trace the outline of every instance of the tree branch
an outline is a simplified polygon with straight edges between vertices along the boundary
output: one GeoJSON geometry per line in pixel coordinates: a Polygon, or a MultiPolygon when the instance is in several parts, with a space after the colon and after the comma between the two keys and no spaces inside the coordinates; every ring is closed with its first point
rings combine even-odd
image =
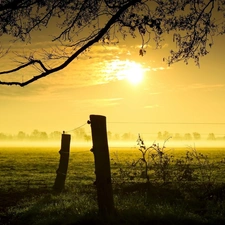
{"type": "MultiPolygon", "coordinates": [[[[37,63],[38,64],[42,67],[45,72],[48,72],[49,71],[40,60],[30,60],[29,62],[22,65],[11,70],[5,71],[0,72],[0,75],[12,73],[20,70],[24,68],[30,66],[28,65],[33,65],[37,63]]],[[[0,83],[1,85],[1,81],[0,83]]]]}
{"type": "Polygon", "coordinates": [[[107,32],[111,27],[112,25],[116,23],[119,17],[130,7],[141,1],[142,0],[130,0],[127,4],[123,5],[111,18],[106,24],[99,32],[97,36],[88,42],[79,49],[73,54],[63,63],[59,66],[48,70],[43,64],[40,60],[32,60],[29,62],[25,64],[14,69],[2,72],[0,74],[8,74],[19,70],[27,67],[32,64],[37,63],[44,69],[44,72],[31,78],[24,82],[8,82],[0,81],[0,85],[17,85],[23,87],[39,79],[61,70],[67,66],[76,58],[83,52],[95,43],[99,41],[107,32]]]}

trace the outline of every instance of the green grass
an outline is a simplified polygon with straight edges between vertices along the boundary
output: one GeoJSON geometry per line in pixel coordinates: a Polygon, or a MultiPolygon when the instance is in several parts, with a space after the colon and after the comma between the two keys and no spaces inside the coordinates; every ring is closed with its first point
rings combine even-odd
{"type": "MultiPolygon", "coordinates": [[[[93,182],[95,180],[93,154],[89,148],[71,148],[69,167],[66,182],[65,192],[59,194],[55,194],[52,189],[54,183],[59,162],[59,148],[55,147],[12,147],[0,147],[0,224],[30,224],[34,225],[51,224],[159,224],[225,224],[225,206],[224,199],[208,198],[202,195],[203,190],[201,184],[197,185],[190,182],[184,186],[178,186],[171,184],[155,184],[147,186],[144,179],[137,179],[131,180],[121,178],[118,172],[120,167],[125,167],[129,170],[129,162],[136,160],[140,157],[140,153],[138,149],[130,148],[110,148],[111,165],[114,195],[114,200],[117,213],[115,217],[109,219],[107,223],[98,214],[96,188],[93,182]]],[[[208,155],[211,161],[216,163],[225,158],[225,149],[221,148],[215,149],[198,148],[197,151],[208,155]]],[[[224,167],[220,167],[221,169],[217,171],[218,183],[219,188],[225,180],[224,167]]],[[[168,153],[171,152],[178,158],[184,155],[187,149],[169,149],[168,153]]]]}

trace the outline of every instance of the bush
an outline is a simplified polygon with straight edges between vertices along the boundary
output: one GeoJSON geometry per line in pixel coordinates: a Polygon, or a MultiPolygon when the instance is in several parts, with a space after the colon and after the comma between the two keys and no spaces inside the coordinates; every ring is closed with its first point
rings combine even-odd
{"type": "Polygon", "coordinates": [[[120,162],[118,154],[115,154],[114,160],[116,163],[118,168],[117,172],[112,175],[120,175],[116,177],[113,176],[115,182],[122,182],[122,183],[130,181],[137,182],[144,181],[148,183],[155,183],[162,184],[173,183],[179,186],[182,186],[186,184],[199,185],[204,185],[204,190],[211,190],[212,185],[216,182],[217,174],[216,170],[220,169],[219,164],[209,160],[208,156],[198,152],[195,148],[189,147],[184,156],[179,157],[175,157],[173,154],[166,150],[165,144],[170,138],[165,140],[162,147],[158,144],[153,143],[149,148],[144,143],[144,141],[139,134],[138,136],[137,145],[139,146],[138,149],[141,153],[141,157],[137,160],[133,159],[131,162],[127,160],[123,163],[120,162]]]}

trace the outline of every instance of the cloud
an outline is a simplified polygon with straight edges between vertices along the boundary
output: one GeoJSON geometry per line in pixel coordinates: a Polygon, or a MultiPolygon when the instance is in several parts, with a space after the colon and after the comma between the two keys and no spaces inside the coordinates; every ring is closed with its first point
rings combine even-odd
{"type": "Polygon", "coordinates": [[[162,46],[162,49],[166,48],[170,45],[168,43],[164,43],[162,46]]]}
{"type": "Polygon", "coordinates": [[[70,105],[71,103],[74,107],[75,106],[79,105],[79,108],[82,108],[83,110],[88,109],[86,110],[90,111],[90,109],[97,109],[107,107],[119,105],[123,98],[94,98],[92,99],[84,99],[70,100],[70,105]]]}
{"type": "MultiPolygon", "coordinates": [[[[156,45],[147,44],[143,47],[146,49],[158,50],[159,48],[156,48],[156,45]]],[[[136,49],[141,49],[142,47],[142,45],[140,44],[136,45],[131,46],[131,48],[136,49]]],[[[163,43],[160,48],[160,49],[163,49],[168,47],[170,45],[167,43],[163,43]]]]}
{"type": "Polygon", "coordinates": [[[150,67],[150,70],[155,72],[165,70],[172,69],[169,67],[164,67],[160,66],[162,67],[150,67]]]}
{"type": "Polygon", "coordinates": [[[224,84],[210,84],[200,83],[196,83],[191,85],[187,88],[194,89],[205,89],[210,90],[220,88],[224,88],[225,86],[224,84]]]}
{"type": "Polygon", "coordinates": [[[157,104],[153,105],[148,105],[144,106],[145,109],[149,109],[158,108],[160,106],[157,104]]]}
{"type": "Polygon", "coordinates": [[[121,100],[123,100],[123,98],[110,98],[106,99],[96,99],[94,100],[95,104],[99,105],[97,106],[103,106],[101,105],[106,106],[110,106],[119,105],[121,100]]]}
{"type": "Polygon", "coordinates": [[[39,99],[43,99],[47,94],[46,95],[46,90],[44,86],[37,83],[36,84],[32,84],[25,87],[24,88],[16,86],[1,86],[0,84],[0,99],[18,99],[22,100],[27,99],[35,100],[35,98],[39,99]]]}
{"type": "MultiPolygon", "coordinates": [[[[163,92],[151,92],[147,94],[151,95],[158,95],[162,93],[163,92]]],[[[148,90],[150,90],[149,88],[148,90]]]]}
{"type": "Polygon", "coordinates": [[[194,83],[187,86],[183,85],[180,85],[177,89],[183,90],[185,91],[192,90],[196,90],[211,91],[217,89],[224,89],[225,85],[225,84],[214,84],[198,83],[194,83]]]}

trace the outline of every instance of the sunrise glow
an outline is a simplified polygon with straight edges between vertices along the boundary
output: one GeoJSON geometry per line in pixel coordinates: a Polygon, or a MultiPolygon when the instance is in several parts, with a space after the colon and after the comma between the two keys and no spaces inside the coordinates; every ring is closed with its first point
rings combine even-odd
{"type": "Polygon", "coordinates": [[[136,85],[142,82],[144,78],[144,76],[146,69],[139,63],[133,61],[125,60],[127,61],[117,60],[113,60],[112,62],[108,63],[107,62],[106,69],[103,71],[106,72],[107,80],[126,80],[130,83],[134,85],[136,85]]]}
{"type": "Polygon", "coordinates": [[[143,79],[144,75],[144,70],[142,66],[140,66],[142,65],[134,62],[127,61],[126,66],[123,71],[120,71],[124,74],[125,78],[126,79],[132,84],[136,85],[140,83],[143,79]]]}

